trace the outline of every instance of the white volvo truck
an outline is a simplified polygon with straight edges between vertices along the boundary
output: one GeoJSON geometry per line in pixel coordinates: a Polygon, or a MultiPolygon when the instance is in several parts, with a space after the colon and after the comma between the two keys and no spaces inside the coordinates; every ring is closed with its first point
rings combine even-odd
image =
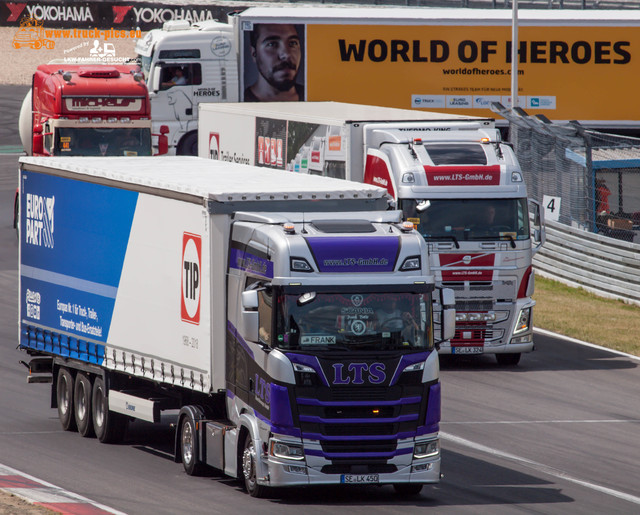
{"type": "Polygon", "coordinates": [[[328,484],[389,484],[409,495],[440,479],[440,391],[437,340],[449,337],[454,328],[453,292],[436,290],[424,241],[411,225],[402,223],[400,211],[386,211],[390,199],[382,188],[319,177],[298,176],[191,157],[103,157],[99,158],[25,157],[20,159],[21,234],[19,268],[19,347],[31,356],[29,382],[52,382],[52,408],[56,408],[63,428],[107,442],[122,440],[129,419],[159,422],[161,410],[180,410],[176,421],[175,456],[190,476],[210,466],[244,482],[250,495],[261,496],[270,487],[328,484]],[[434,335],[434,311],[447,322],[442,333],[434,335]]]}
{"type": "Polygon", "coordinates": [[[200,104],[199,156],[230,162],[239,162],[282,170],[335,177],[385,187],[427,242],[433,271],[439,284],[455,290],[457,317],[455,337],[440,346],[439,352],[445,354],[494,354],[501,365],[517,365],[522,354],[534,350],[532,318],[534,281],[532,258],[544,241],[544,227],[539,203],[527,198],[527,189],[517,160],[511,147],[502,141],[493,119],[332,102],[200,104]]]}

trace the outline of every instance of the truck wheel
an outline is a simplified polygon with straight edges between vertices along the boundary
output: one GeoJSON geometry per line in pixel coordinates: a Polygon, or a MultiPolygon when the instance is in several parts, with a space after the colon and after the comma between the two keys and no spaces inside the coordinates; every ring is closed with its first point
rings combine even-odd
{"type": "Polygon", "coordinates": [[[65,431],[75,431],[77,428],[74,416],[73,402],[74,394],[74,382],[73,377],[69,370],[65,368],[60,368],[57,375],[56,392],[58,415],[62,426],[65,431]]]}
{"type": "Polygon", "coordinates": [[[195,427],[195,422],[191,416],[184,416],[180,431],[180,449],[182,462],[186,473],[191,476],[198,476],[203,474],[205,466],[198,461],[197,433],[195,427]]]}
{"type": "Polygon", "coordinates": [[[118,443],[122,442],[128,423],[127,417],[109,410],[108,401],[104,380],[100,377],[96,377],[93,385],[91,401],[91,413],[95,434],[99,441],[103,443],[118,443]]]}
{"type": "Polygon", "coordinates": [[[417,483],[400,483],[393,485],[395,492],[400,495],[407,496],[413,496],[418,495],[421,491],[424,485],[417,483]]]}
{"type": "Polygon", "coordinates": [[[504,353],[502,354],[496,354],[496,360],[500,366],[516,366],[519,362],[522,353],[504,353]]]}
{"type": "Polygon", "coordinates": [[[256,472],[257,454],[251,435],[247,432],[242,458],[242,469],[245,482],[245,490],[253,497],[260,498],[265,496],[267,492],[267,487],[258,484],[256,472]]]}
{"type": "Polygon", "coordinates": [[[193,132],[186,135],[181,141],[178,146],[177,151],[177,155],[187,155],[198,156],[198,136],[197,132],[193,132]]]}
{"type": "Polygon", "coordinates": [[[90,379],[82,373],[78,373],[76,377],[74,392],[74,411],[76,423],[79,433],[84,437],[89,437],[94,436],[93,426],[91,414],[91,397],[92,387],[90,379]]]}

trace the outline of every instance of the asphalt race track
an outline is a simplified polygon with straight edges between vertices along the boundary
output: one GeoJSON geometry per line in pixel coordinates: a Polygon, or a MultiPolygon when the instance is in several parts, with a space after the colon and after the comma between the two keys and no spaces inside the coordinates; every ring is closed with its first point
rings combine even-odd
{"type": "Polygon", "coordinates": [[[17,308],[17,238],[11,224],[14,192],[17,184],[18,154],[7,154],[8,146],[18,146],[17,121],[7,116],[12,108],[16,115],[25,90],[0,85],[0,106],[4,115],[0,127],[0,463],[129,514],[170,515],[181,512],[196,514],[236,513],[287,514],[331,514],[349,512],[355,514],[510,514],[517,513],[578,514],[630,514],[640,512],[640,360],[544,335],[536,334],[537,351],[523,357],[517,368],[498,368],[493,357],[442,360],[442,459],[444,478],[438,486],[425,487],[419,497],[402,498],[389,487],[375,487],[290,489],[275,491],[269,499],[254,499],[243,492],[238,482],[214,474],[200,478],[190,477],[172,459],[174,433],[169,415],[158,425],[134,422],[123,445],[107,445],[61,430],[55,409],[50,409],[49,385],[26,383],[26,369],[19,363],[28,357],[16,349],[18,331],[17,308]]]}

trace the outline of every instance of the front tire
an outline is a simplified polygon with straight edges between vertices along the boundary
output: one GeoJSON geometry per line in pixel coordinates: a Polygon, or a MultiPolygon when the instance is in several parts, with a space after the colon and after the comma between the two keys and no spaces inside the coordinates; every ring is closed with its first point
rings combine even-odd
{"type": "Polygon", "coordinates": [[[90,437],[94,436],[93,425],[91,413],[91,407],[92,385],[89,377],[82,373],[77,373],[74,391],[74,411],[76,423],[79,433],[84,437],[90,437]]]}
{"type": "Polygon", "coordinates": [[[57,375],[56,392],[57,406],[58,414],[62,427],[66,431],[75,431],[77,428],[74,416],[74,380],[73,376],[69,370],[65,368],[60,368],[57,375]]]}
{"type": "Polygon", "coordinates": [[[257,465],[257,454],[254,443],[250,434],[247,433],[245,440],[242,458],[242,469],[246,491],[253,497],[260,498],[265,496],[267,492],[267,487],[258,484],[257,479],[256,467],[257,465]]]}
{"type": "Polygon", "coordinates": [[[123,441],[128,423],[127,417],[121,414],[109,410],[108,399],[104,380],[100,377],[96,377],[93,386],[91,402],[91,413],[94,429],[96,436],[101,443],[119,443],[123,441]]]}
{"type": "Polygon", "coordinates": [[[198,156],[198,136],[197,132],[193,132],[186,135],[180,142],[177,149],[177,155],[187,155],[198,156]]]}

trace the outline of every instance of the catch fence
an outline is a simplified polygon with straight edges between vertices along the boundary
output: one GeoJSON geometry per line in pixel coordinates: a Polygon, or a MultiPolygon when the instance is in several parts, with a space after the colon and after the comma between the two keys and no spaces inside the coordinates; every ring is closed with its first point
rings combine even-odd
{"type": "Polygon", "coordinates": [[[576,122],[554,123],[540,115],[531,116],[521,109],[507,109],[499,104],[493,104],[493,110],[509,121],[509,139],[519,160],[530,197],[542,203],[547,223],[547,241],[534,259],[534,267],[538,273],[574,286],[579,286],[607,297],[617,298],[640,305],[640,235],[640,139],[588,130],[576,122]]]}

